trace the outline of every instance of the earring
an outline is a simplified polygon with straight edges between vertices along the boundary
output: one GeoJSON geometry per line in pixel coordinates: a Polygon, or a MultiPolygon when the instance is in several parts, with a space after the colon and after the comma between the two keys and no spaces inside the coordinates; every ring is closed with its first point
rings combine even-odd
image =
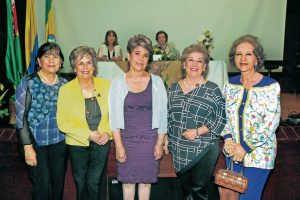
{"type": "Polygon", "coordinates": [[[186,69],[185,65],[183,65],[183,69],[186,69]]]}

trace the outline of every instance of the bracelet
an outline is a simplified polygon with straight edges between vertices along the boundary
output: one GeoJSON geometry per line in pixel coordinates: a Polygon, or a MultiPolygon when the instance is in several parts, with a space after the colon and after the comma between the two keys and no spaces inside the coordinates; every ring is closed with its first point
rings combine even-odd
{"type": "Polygon", "coordinates": [[[199,128],[196,128],[197,134],[196,138],[199,138],[200,136],[198,129],[199,128]]]}
{"type": "Polygon", "coordinates": [[[199,132],[198,128],[196,128],[197,134],[197,136],[199,136],[199,132]]]}

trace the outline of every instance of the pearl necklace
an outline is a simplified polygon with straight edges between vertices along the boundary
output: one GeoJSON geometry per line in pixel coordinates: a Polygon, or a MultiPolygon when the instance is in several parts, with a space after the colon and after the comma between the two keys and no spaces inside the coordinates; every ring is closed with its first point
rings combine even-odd
{"type": "Polygon", "coordinates": [[[203,78],[204,80],[203,75],[201,79],[201,80],[197,82],[194,86],[190,86],[187,81],[186,77],[183,81],[184,86],[189,89],[193,89],[202,85],[203,83],[203,78]]]}
{"type": "Polygon", "coordinates": [[[55,77],[54,81],[50,81],[45,75],[41,69],[40,72],[40,73],[42,77],[44,80],[44,82],[42,79],[43,82],[51,86],[53,86],[55,83],[56,85],[56,83],[58,79],[57,73],[56,75],[55,73],[55,77]]]}

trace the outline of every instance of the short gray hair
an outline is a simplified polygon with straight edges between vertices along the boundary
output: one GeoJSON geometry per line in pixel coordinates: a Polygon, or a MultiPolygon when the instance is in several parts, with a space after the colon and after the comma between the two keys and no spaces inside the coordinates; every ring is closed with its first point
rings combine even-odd
{"type": "Polygon", "coordinates": [[[200,43],[196,44],[192,44],[184,49],[182,55],[181,60],[182,66],[190,54],[195,53],[195,52],[202,53],[204,57],[204,61],[206,65],[206,70],[202,72],[202,75],[205,79],[206,77],[208,72],[209,66],[208,68],[210,58],[209,54],[206,48],[203,44],[200,43]]]}
{"type": "Polygon", "coordinates": [[[153,61],[152,60],[153,49],[152,48],[152,44],[151,40],[147,37],[141,34],[138,34],[129,39],[127,46],[127,52],[130,53],[134,50],[133,49],[139,46],[140,46],[146,49],[149,53],[149,62],[153,61]]]}
{"type": "Polygon", "coordinates": [[[87,56],[91,56],[92,58],[93,67],[96,69],[97,68],[97,64],[98,58],[95,49],[91,47],[85,46],[79,46],[72,50],[72,51],[69,57],[69,60],[72,68],[75,68],[76,64],[76,60],[87,56]]]}
{"type": "Polygon", "coordinates": [[[247,43],[251,44],[254,48],[253,52],[256,57],[257,61],[257,65],[255,67],[255,71],[259,71],[259,70],[264,63],[265,57],[263,47],[259,41],[258,37],[251,35],[243,35],[234,41],[230,49],[229,54],[229,59],[231,66],[237,68],[235,64],[235,58],[236,48],[239,44],[243,43],[247,43]]]}

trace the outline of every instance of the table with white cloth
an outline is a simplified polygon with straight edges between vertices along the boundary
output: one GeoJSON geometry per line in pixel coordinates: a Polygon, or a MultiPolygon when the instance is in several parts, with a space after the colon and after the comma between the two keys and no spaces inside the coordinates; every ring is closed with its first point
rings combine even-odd
{"type": "MultiPolygon", "coordinates": [[[[180,61],[156,61],[151,63],[149,67],[150,72],[161,76],[164,82],[168,85],[176,81],[182,80],[182,69],[180,61]]],[[[97,72],[96,76],[111,80],[117,76],[124,73],[128,70],[128,61],[116,61],[114,62],[98,62],[97,67],[97,72]]],[[[228,82],[228,78],[227,69],[226,65],[224,61],[210,61],[209,63],[207,79],[215,83],[222,89],[225,83],[228,82]]]]}
{"type": "Polygon", "coordinates": [[[227,67],[225,61],[210,61],[209,64],[208,68],[208,72],[207,79],[217,84],[222,91],[224,84],[228,82],[228,78],[227,67]]]}
{"type": "Polygon", "coordinates": [[[106,79],[111,80],[120,74],[122,74],[125,72],[114,62],[99,62],[97,63],[96,76],[99,77],[106,79]]]}

